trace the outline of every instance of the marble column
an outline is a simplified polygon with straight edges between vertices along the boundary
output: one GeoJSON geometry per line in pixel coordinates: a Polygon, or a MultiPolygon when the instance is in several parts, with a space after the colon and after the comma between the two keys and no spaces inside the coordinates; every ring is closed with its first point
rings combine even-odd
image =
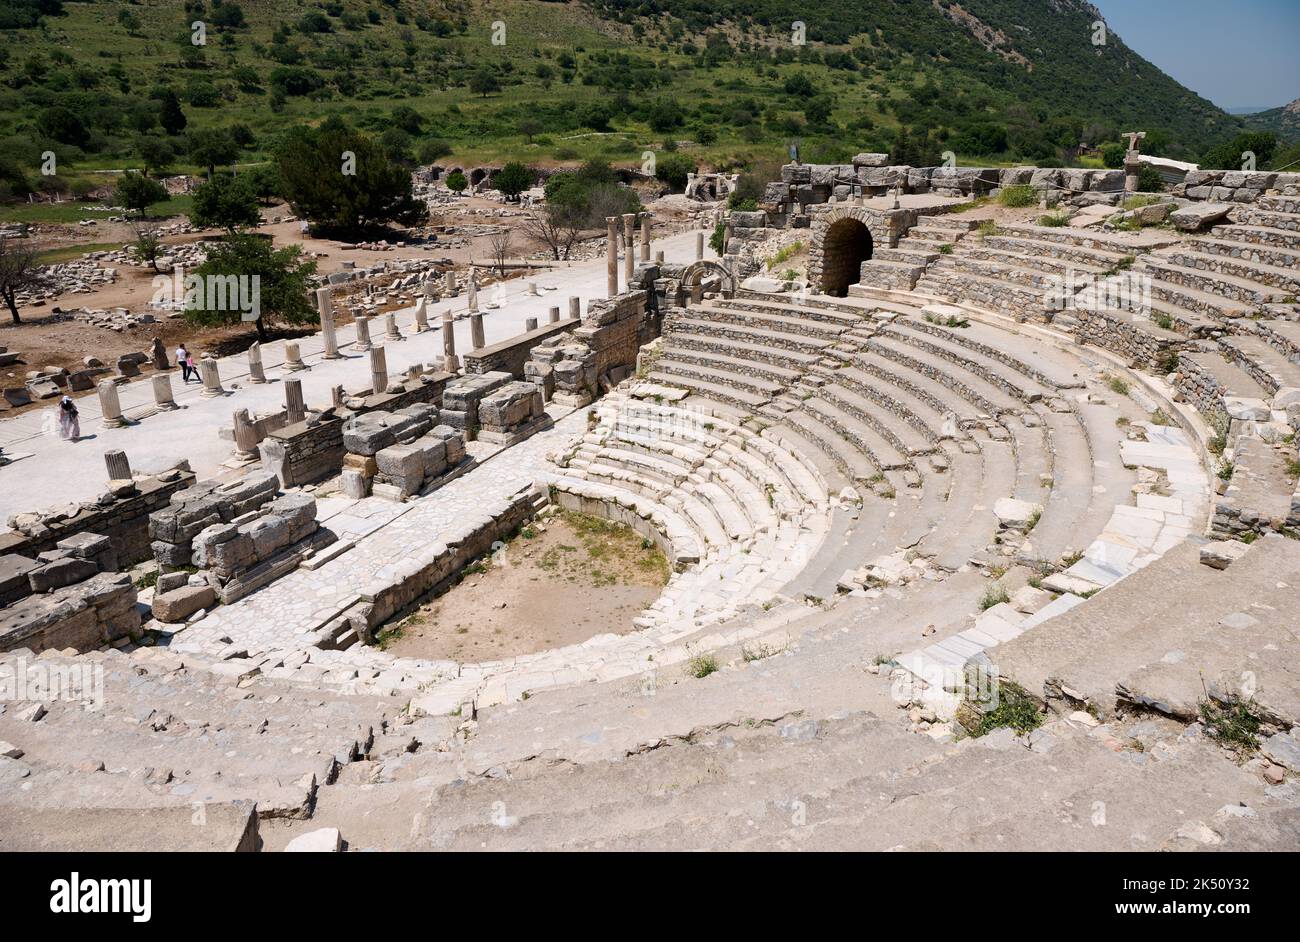
{"type": "Polygon", "coordinates": [[[581,314],[581,302],[579,297],[574,296],[568,299],[568,310],[570,318],[580,318],[581,314]]]}
{"type": "Polygon", "coordinates": [[[325,359],[337,359],[341,358],[338,347],[332,299],[331,288],[323,287],[316,290],[317,307],[320,319],[324,350],[323,355],[325,359]]]}
{"type": "Polygon", "coordinates": [[[388,387],[388,373],[386,361],[386,352],[384,346],[376,346],[371,349],[370,358],[372,389],[374,393],[379,394],[386,392],[388,387]]]}
{"type": "Polygon", "coordinates": [[[695,260],[698,261],[703,259],[704,255],[704,233],[699,231],[696,235],[696,241],[695,260]]]}
{"type": "Polygon", "coordinates": [[[392,312],[384,314],[385,332],[385,340],[391,342],[396,342],[404,339],[398,328],[396,321],[396,314],[392,312]]]}
{"type": "Polygon", "coordinates": [[[241,409],[233,412],[233,429],[235,445],[235,457],[242,460],[252,460],[258,456],[258,440],[255,426],[247,409],[241,409]]]}
{"type": "Polygon", "coordinates": [[[442,330],[444,345],[444,371],[452,373],[458,373],[460,368],[459,360],[456,354],[454,329],[454,325],[451,310],[443,311],[442,320],[442,330]]]}
{"type": "Polygon", "coordinates": [[[260,346],[259,342],[254,342],[247,351],[249,374],[249,383],[254,384],[262,384],[266,382],[260,346]]]}
{"type": "Polygon", "coordinates": [[[631,290],[635,263],[635,250],[634,246],[635,236],[636,214],[626,214],[622,216],[624,233],[624,279],[626,290],[631,290]]]}
{"type": "Polygon", "coordinates": [[[643,262],[649,262],[651,257],[650,232],[650,217],[648,213],[642,213],[640,223],[640,260],[643,262]]]}
{"type": "Polygon", "coordinates": [[[159,410],[166,411],[172,411],[179,408],[174,399],[170,374],[157,374],[152,377],[152,387],[156,405],[159,410]]]}
{"type": "Polygon", "coordinates": [[[479,310],[478,303],[478,288],[476,278],[472,271],[467,285],[468,301],[468,308],[470,312],[476,312],[479,310]]]}
{"type": "Polygon", "coordinates": [[[470,315],[471,345],[472,349],[479,349],[486,346],[483,319],[483,315],[477,312],[470,315]]]}
{"type": "Polygon", "coordinates": [[[298,342],[286,342],[284,346],[285,363],[283,368],[288,371],[301,371],[307,368],[302,359],[300,353],[300,346],[298,342]]]}
{"type": "Polygon", "coordinates": [[[132,479],[132,473],[129,461],[124,451],[120,450],[109,450],[104,453],[104,457],[109,481],[128,481],[132,479]]]}
{"type": "Polygon", "coordinates": [[[116,384],[112,379],[104,379],[97,384],[97,389],[101,411],[101,423],[104,428],[118,428],[127,425],[122,412],[116,384]]]}
{"type": "Polygon", "coordinates": [[[301,380],[297,379],[285,379],[284,385],[286,404],[286,421],[289,426],[303,421],[305,416],[305,403],[303,395],[301,380]]]}
{"type": "Polygon", "coordinates": [[[421,333],[429,330],[429,326],[427,316],[427,303],[425,298],[420,298],[416,305],[414,313],[414,333],[421,333]]]}
{"type": "Polygon", "coordinates": [[[204,398],[211,398],[227,394],[220,381],[218,362],[214,357],[204,357],[199,362],[199,371],[203,386],[200,396],[204,398]]]}
{"type": "Polygon", "coordinates": [[[606,218],[607,226],[607,297],[614,298],[618,293],[618,261],[617,257],[618,229],[618,217],[612,216],[606,218]]]}
{"type": "Polygon", "coordinates": [[[369,326],[369,317],[365,315],[359,315],[355,318],[356,338],[355,345],[357,350],[361,352],[369,351],[372,347],[369,326]]]}
{"type": "Polygon", "coordinates": [[[665,254],[663,250],[656,250],[655,255],[655,259],[656,263],[662,265],[665,260],[665,254]]]}
{"type": "Polygon", "coordinates": [[[458,290],[456,272],[450,269],[444,273],[444,294],[448,297],[456,297],[458,290]]]}
{"type": "Polygon", "coordinates": [[[549,323],[557,323],[561,318],[559,306],[553,306],[549,308],[549,323]]]}
{"type": "Polygon", "coordinates": [[[528,282],[528,292],[527,292],[529,296],[539,296],[540,293],[537,286],[536,282],[528,282]]]}
{"type": "Polygon", "coordinates": [[[537,330],[539,325],[538,322],[538,318],[534,317],[528,317],[525,322],[525,332],[531,332],[537,330]]]}

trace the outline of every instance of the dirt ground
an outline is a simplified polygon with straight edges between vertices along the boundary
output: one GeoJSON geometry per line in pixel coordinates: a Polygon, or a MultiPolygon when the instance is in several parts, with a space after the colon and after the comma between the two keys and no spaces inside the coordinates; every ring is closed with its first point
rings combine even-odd
{"type": "Polygon", "coordinates": [[[474,662],[532,653],[577,643],[601,633],[625,634],[633,630],[632,620],[658,597],[670,574],[664,554],[626,526],[585,515],[563,512],[532,523],[492,557],[467,568],[459,583],[386,629],[379,642],[386,652],[401,656],[474,662]]]}

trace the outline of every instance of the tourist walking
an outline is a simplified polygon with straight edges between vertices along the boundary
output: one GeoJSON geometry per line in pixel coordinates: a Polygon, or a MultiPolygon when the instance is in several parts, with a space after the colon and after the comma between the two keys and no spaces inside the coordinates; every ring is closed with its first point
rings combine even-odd
{"type": "Polygon", "coordinates": [[[72,399],[65,395],[61,400],[59,412],[59,433],[61,438],[75,442],[80,438],[79,413],[72,399]]]}
{"type": "Polygon", "coordinates": [[[196,372],[193,365],[190,355],[184,344],[182,342],[175,351],[176,359],[182,370],[183,383],[188,383],[192,373],[196,372]]]}

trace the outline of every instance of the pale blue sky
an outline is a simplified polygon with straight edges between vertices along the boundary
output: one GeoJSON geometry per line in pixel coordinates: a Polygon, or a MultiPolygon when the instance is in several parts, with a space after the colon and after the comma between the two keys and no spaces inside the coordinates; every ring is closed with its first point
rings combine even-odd
{"type": "Polygon", "coordinates": [[[1092,0],[1125,43],[1175,79],[1226,110],[1246,106],[1275,107],[1300,98],[1300,0],[1092,0]]]}

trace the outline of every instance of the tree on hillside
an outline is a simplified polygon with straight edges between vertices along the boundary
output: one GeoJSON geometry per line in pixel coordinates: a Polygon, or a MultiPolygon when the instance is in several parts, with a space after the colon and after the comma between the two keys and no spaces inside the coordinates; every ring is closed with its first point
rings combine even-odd
{"type": "Polygon", "coordinates": [[[675,191],[682,191],[685,187],[689,174],[694,173],[696,169],[695,161],[684,154],[678,153],[665,153],[657,156],[655,164],[655,177],[675,191]]]}
{"type": "Polygon", "coordinates": [[[517,199],[520,193],[532,184],[533,174],[525,165],[519,162],[512,161],[507,163],[492,177],[492,185],[512,201],[517,199]]]}
{"type": "Polygon", "coordinates": [[[310,279],[316,268],[316,261],[302,260],[299,245],[275,249],[271,240],[252,234],[239,234],[209,248],[207,260],[191,272],[208,284],[210,279],[248,278],[256,280],[257,311],[250,311],[247,305],[252,291],[251,285],[243,297],[245,307],[231,302],[230,295],[213,297],[216,292],[198,291],[198,304],[185,310],[186,321],[204,326],[230,325],[245,321],[245,311],[256,315],[254,321],[260,342],[268,340],[267,323],[309,324],[318,322],[318,315],[309,297],[310,279]]]}
{"type": "Polygon", "coordinates": [[[25,240],[17,240],[0,236],[0,294],[9,309],[13,323],[22,324],[15,297],[20,292],[41,286],[47,281],[44,269],[39,262],[36,248],[25,240]]]}
{"type": "Polygon", "coordinates": [[[186,137],[186,146],[189,157],[196,164],[207,168],[208,176],[213,177],[217,166],[233,164],[237,159],[241,149],[234,136],[228,128],[193,130],[186,137]]]}
{"type": "Polygon", "coordinates": [[[167,168],[174,157],[174,153],[167,141],[156,137],[143,136],[138,140],[136,151],[142,162],[145,175],[150,175],[151,170],[155,176],[161,176],[167,168]]]}
{"type": "Polygon", "coordinates": [[[462,193],[468,186],[468,180],[462,172],[457,170],[448,175],[445,181],[447,188],[456,193],[462,193]]]}
{"type": "Polygon", "coordinates": [[[175,92],[169,89],[163,93],[161,100],[160,124],[168,134],[174,136],[178,135],[186,128],[188,121],[181,107],[179,98],[175,92]]]}
{"type": "Polygon", "coordinates": [[[1230,141],[1222,144],[1210,150],[1201,161],[1202,168],[1207,169],[1242,170],[1246,154],[1253,154],[1255,158],[1255,166],[1261,169],[1268,167],[1277,146],[1277,136],[1271,132],[1247,132],[1238,135],[1230,141]]]}
{"type": "Polygon", "coordinates": [[[496,76],[490,71],[484,68],[476,71],[469,80],[469,87],[474,93],[486,98],[489,94],[500,91],[501,85],[496,76]]]}
{"type": "Polygon", "coordinates": [[[159,273],[158,259],[163,253],[162,243],[158,236],[156,231],[139,224],[131,224],[137,239],[129,246],[132,252],[140,261],[147,262],[155,273],[159,273]]]}
{"type": "Polygon", "coordinates": [[[168,194],[162,184],[139,173],[128,171],[118,178],[113,197],[116,203],[130,210],[135,210],[143,217],[147,208],[154,204],[168,200],[168,194]]]}
{"type": "Polygon", "coordinates": [[[388,157],[378,142],[332,119],[315,129],[299,128],[290,132],[277,151],[275,160],[281,182],[281,193],[297,214],[309,220],[316,229],[342,236],[358,236],[389,223],[410,226],[422,224],[428,217],[427,205],[414,198],[409,171],[388,157]]]}
{"type": "Polygon", "coordinates": [[[261,224],[261,218],[257,203],[257,197],[249,180],[245,177],[231,177],[223,174],[215,176],[195,189],[192,195],[191,223],[201,228],[218,227],[233,233],[246,228],[255,228],[261,224]]]}

